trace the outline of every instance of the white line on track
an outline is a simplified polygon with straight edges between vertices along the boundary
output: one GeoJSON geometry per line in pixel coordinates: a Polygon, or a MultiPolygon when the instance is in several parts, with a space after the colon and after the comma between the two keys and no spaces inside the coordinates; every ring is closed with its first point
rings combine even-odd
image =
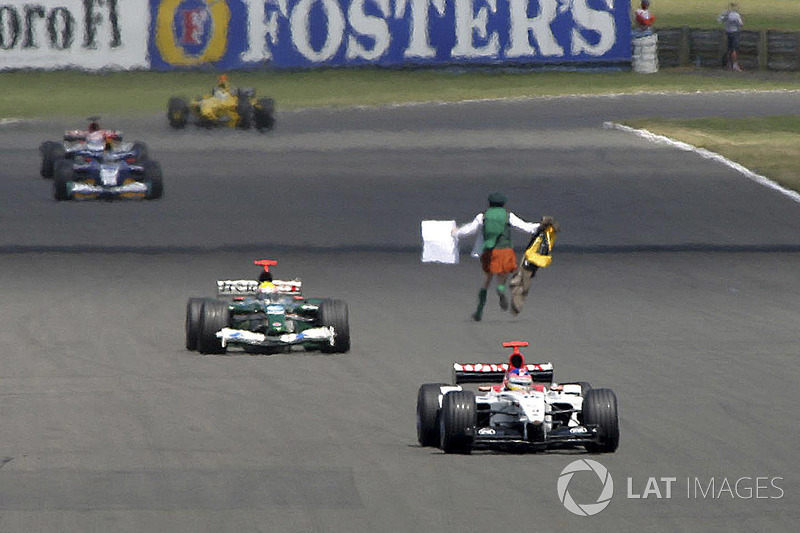
{"type": "Polygon", "coordinates": [[[0,118],[0,126],[11,125],[21,123],[23,122],[23,119],[17,118],[0,118]]]}
{"type": "Polygon", "coordinates": [[[704,158],[720,163],[736,171],[755,182],[761,185],[775,190],[788,197],[796,202],[800,203],[800,194],[795,191],[787,189],[766,177],[754,172],[740,164],[728,159],[721,155],[699,147],[642,129],[637,129],[617,123],[609,122],[604,122],[603,127],[607,129],[615,129],[636,135],[644,139],[657,144],[665,144],[676,148],[680,150],[692,152],[697,154],[704,158]]]}
{"type": "Polygon", "coordinates": [[[504,97],[471,99],[452,101],[441,101],[437,100],[368,105],[308,107],[301,107],[285,111],[288,112],[299,113],[323,110],[327,111],[372,110],[419,107],[428,106],[454,106],[479,103],[507,103],[534,101],[544,101],[576,99],[614,99],[633,96],[685,96],[708,95],[759,95],[782,94],[800,94],[800,90],[796,89],[755,90],[741,89],[731,89],[729,90],[699,91],[644,91],[597,94],[584,94],[578,93],[559,95],[549,95],[504,97]]]}

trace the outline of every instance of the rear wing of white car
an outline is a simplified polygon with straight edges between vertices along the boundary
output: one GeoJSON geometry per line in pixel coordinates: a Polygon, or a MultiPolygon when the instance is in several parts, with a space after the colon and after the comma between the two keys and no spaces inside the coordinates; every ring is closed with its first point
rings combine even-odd
{"type": "MultiPolygon", "coordinates": [[[[453,363],[453,383],[457,385],[463,383],[502,383],[509,365],[505,363],[500,364],[488,363],[453,363]]],[[[553,379],[553,366],[551,362],[538,364],[526,364],[525,367],[531,375],[533,381],[537,383],[552,383],[553,379]]]]}
{"type": "MultiPolygon", "coordinates": [[[[256,294],[259,284],[258,280],[217,280],[217,297],[240,297],[253,296],[256,294]]],[[[293,280],[289,281],[279,280],[272,281],[277,293],[289,295],[301,295],[302,283],[300,280],[293,280]]]]}

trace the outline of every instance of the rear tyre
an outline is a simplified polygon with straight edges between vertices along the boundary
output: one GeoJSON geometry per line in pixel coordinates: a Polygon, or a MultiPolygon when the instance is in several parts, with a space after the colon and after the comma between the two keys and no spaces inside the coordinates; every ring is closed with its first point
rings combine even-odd
{"type": "Polygon", "coordinates": [[[54,171],[54,196],[55,200],[60,201],[69,200],[70,198],[69,184],[74,180],[74,169],[71,161],[63,159],[59,159],[56,163],[54,171]]]}
{"type": "Polygon", "coordinates": [[[418,394],[416,416],[418,440],[420,444],[425,447],[439,447],[439,414],[440,410],[439,399],[441,392],[440,387],[447,385],[442,383],[435,383],[433,384],[423,384],[420,388],[418,394]]]}
{"type": "Polygon", "coordinates": [[[440,447],[446,454],[457,453],[470,454],[474,443],[477,412],[475,394],[471,391],[453,391],[443,395],[440,417],[440,447]]]}
{"type": "Polygon", "coordinates": [[[163,179],[160,164],[156,161],[147,159],[143,162],[144,174],[144,181],[147,186],[147,191],[145,194],[145,199],[160,199],[163,195],[163,179]]]}
{"type": "Polygon", "coordinates": [[[148,146],[144,142],[138,141],[133,143],[132,147],[132,151],[137,162],[141,163],[145,161],[149,158],[149,153],[148,146]]]}
{"type": "Polygon", "coordinates": [[[40,175],[45,178],[52,178],[54,174],[55,163],[65,157],[65,151],[63,145],[57,142],[51,141],[45,141],[40,145],[40,150],[42,157],[42,163],[40,171],[40,175]]]}
{"type": "Polygon", "coordinates": [[[197,347],[200,353],[205,354],[222,354],[226,353],[226,348],[222,344],[221,340],[215,334],[229,325],[229,311],[227,303],[222,301],[209,299],[204,302],[201,309],[199,332],[197,347]]]}
{"type": "Polygon", "coordinates": [[[349,312],[347,303],[341,300],[324,300],[319,308],[319,316],[321,325],[333,327],[335,335],[333,345],[325,344],[320,350],[327,353],[344,353],[349,351],[351,346],[349,322],[349,312]]]}
{"type": "Polygon", "coordinates": [[[185,330],[185,345],[187,350],[192,351],[197,350],[201,324],[201,315],[203,304],[209,299],[205,298],[190,298],[187,303],[186,309],[185,330]]]}
{"type": "Polygon", "coordinates": [[[168,109],[167,116],[170,126],[174,129],[183,129],[187,124],[189,116],[189,106],[187,100],[181,97],[171,97],[168,102],[168,109]]]}
{"type": "Polygon", "coordinates": [[[602,388],[600,389],[592,389],[584,394],[582,411],[584,423],[588,426],[597,426],[599,437],[598,443],[587,443],[585,447],[587,451],[594,453],[610,453],[617,450],[619,442],[619,423],[616,397],[612,389],[602,388]]]}
{"type": "Polygon", "coordinates": [[[250,101],[247,97],[239,96],[237,99],[237,108],[236,110],[239,117],[237,128],[242,129],[249,129],[252,127],[254,110],[250,101]]]}
{"type": "Polygon", "coordinates": [[[274,99],[264,98],[266,99],[259,99],[254,109],[255,127],[261,132],[272,130],[275,124],[274,111],[274,99]]]}

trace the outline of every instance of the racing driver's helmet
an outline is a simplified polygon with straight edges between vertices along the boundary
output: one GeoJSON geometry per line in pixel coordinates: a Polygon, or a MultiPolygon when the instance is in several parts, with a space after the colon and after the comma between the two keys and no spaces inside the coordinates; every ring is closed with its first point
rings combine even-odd
{"type": "Polygon", "coordinates": [[[507,371],[504,381],[505,388],[510,391],[530,392],[533,384],[531,375],[526,369],[520,368],[515,368],[507,371]]]}
{"type": "Polygon", "coordinates": [[[86,148],[91,151],[102,152],[105,148],[105,140],[104,135],[100,132],[92,132],[87,135],[86,140],[86,148]]]}
{"type": "Polygon", "coordinates": [[[273,282],[269,281],[262,281],[258,286],[256,293],[256,299],[263,300],[271,300],[276,296],[278,292],[277,288],[273,282]]]}

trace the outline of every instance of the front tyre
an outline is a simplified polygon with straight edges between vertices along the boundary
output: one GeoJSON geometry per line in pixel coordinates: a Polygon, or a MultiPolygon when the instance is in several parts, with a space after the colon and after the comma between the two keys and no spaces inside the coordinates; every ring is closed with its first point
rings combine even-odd
{"type": "Polygon", "coordinates": [[[168,102],[168,107],[167,116],[170,126],[174,129],[184,129],[187,123],[189,116],[189,106],[187,100],[181,97],[171,97],[168,102]]]}
{"type": "Polygon", "coordinates": [[[439,397],[441,394],[441,387],[447,385],[442,383],[435,383],[433,384],[423,384],[420,388],[418,394],[416,413],[417,429],[418,440],[421,446],[426,447],[439,447],[439,414],[440,410],[439,397]]]}
{"type": "Polygon", "coordinates": [[[440,417],[440,447],[446,454],[457,453],[469,454],[472,450],[475,437],[475,430],[477,419],[477,412],[475,394],[471,391],[453,391],[443,395],[440,417]]]}
{"type": "Polygon", "coordinates": [[[585,393],[582,406],[583,422],[588,426],[596,426],[598,433],[598,442],[585,444],[586,450],[593,453],[610,453],[617,450],[619,442],[619,423],[616,396],[611,389],[602,388],[598,389],[592,389],[585,393]]]}
{"type": "Polygon", "coordinates": [[[209,299],[205,298],[190,298],[187,303],[186,309],[185,330],[185,345],[187,350],[192,351],[197,350],[201,324],[201,315],[203,304],[209,299]]]}
{"type": "Polygon", "coordinates": [[[349,312],[347,303],[341,300],[324,300],[319,308],[319,320],[321,325],[333,327],[335,336],[333,345],[327,344],[322,346],[321,351],[328,353],[345,353],[349,351],[351,346],[349,322],[349,312]]]}
{"type": "Polygon", "coordinates": [[[239,116],[239,120],[237,124],[237,128],[246,130],[252,127],[254,109],[248,97],[240,96],[237,99],[237,104],[236,111],[239,116]]]}
{"type": "Polygon", "coordinates": [[[275,117],[274,100],[269,98],[266,98],[258,100],[254,109],[254,119],[256,128],[261,132],[272,130],[275,124],[275,117]]]}
{"type": "Polygon", "coordinates": [[[68,200],[71,198],[70,187],[71,184],[74,180],[74,170],[72,162],[64,159],[61,159],[56,162],[54,173],[54,196],[55,200],[60,201],[68,200]]]}
{"type": "Polygon", "coordinates": [[[40,145],[40,150],[42,157],[42,162],[40,171],[40,175],[44,178],[53,178],[56,162],[64,158],[65,156],[65,151],[63,145],[60,143],[52,141],[45,141],[40,145]]]}
{"type": "Polygon", "coordinates": [[[201,354],[222,354],[226,353],[226,347],[222,345],[221,339],[216,336],[216,333],[229,325],[230,317],[228,305],[226,302],[215,300],[207,300],[201,308],[201,315],[197,348],[201,354]]]}
{"type": "Polygon", "coordinates": [[[161,168],[159,162],[152,160],[146,160],[143,162],[144,176],[144,182],[147,186],[147,190],[145,194],[145,199],[158,199],[162,197],[164,188],[161,168]]]}

